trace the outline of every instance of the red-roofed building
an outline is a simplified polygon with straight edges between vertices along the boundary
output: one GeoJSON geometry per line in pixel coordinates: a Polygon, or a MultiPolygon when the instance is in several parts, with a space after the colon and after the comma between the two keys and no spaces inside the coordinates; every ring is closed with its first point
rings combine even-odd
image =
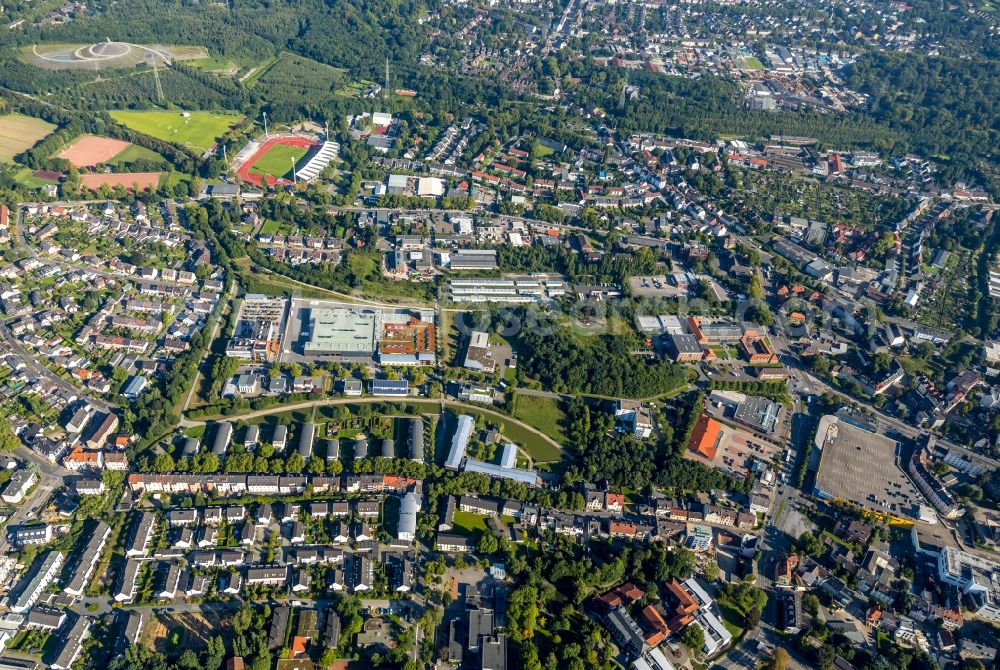
{"type": "Polygon", "coordinates": [[[830,172],[833,174],[838,174],[843,172],[843,164],[840,154],[834,153],[830,155],[829,161],[830,167],[830,172]]]}
{"type": "Polygon", "coordinates": [[[5,204],[0,203],[0,227],[9,227],[9,210],[5,204]]]}
{"type": "Polygon", "coordinates": [[[796,554],[789,554],[778,560],[775,566],[775,583],[789,586],[792,582],[795,570],[798,566],[799,560],[796,554]]]}
{"type": "Polygon", "coordinates": [[[605,605],[609,610],[623,606],[627,606],[637,601],[643,597],[646,593],[630,582],[629,582],[598,597],[598,601],[605,605]]]}
{"type": "Polygon", "coordinates": [[[667,585],[667,590],[677,604],[675,609],[676,613],[692,614],[697,611],[699,606],[692,596],[675,578],[667,585]]]}
{"type": "Polygon", "coordinates": [[[716,456],[721,436],[721,424],[715,420],[708,416],[703,414],[699,419],[692,433],[688,448],[710,460],[714,460],[716,456]]]}
{"type": "Polygon", "coordinates": [[[293,636],[290,648],[290,656],[293,658],[297,658],[305,655],[309,638],[302,636],[293,636]]]}
{"type": "Polygon", "coordinates": [[[655,647],[661,643],[671,632],[669,627],[658,610],[652,605],[648,605],[641,610],[639,619],[646,635],[646,643],[651,647],[655,647]]]}
{"type": "Polygon", "coordinates": [[[607,510],[616,511],[622,511],[625,503],[625,498],[623,494],[619,493],[614,493],[608,492],[606,495],[605,506],[607,510]]]}

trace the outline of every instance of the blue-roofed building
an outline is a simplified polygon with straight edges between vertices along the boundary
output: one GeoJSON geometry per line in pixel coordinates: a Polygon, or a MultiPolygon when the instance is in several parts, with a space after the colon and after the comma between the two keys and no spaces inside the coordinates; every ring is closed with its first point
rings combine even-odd
{"type": "Polygon", "coordinates": [[[516,464],[517,450],[517,446],[509,442],[504,445],[500,460],[500,466],[506,468],[514,468],[516,464]]]}
{"type": "Polygon", "coordinates": [[[128,383],[122,391],[122,395],[128,399],[134,401],[139,397],[146,387],[149,381],[143,375],[135,375],[128,383]]]}
{"type": "Polygon", "coordinates": [[[474,421],[472,416],[468,415],[459,415],[457,422],[457,426],[450,445],[448,456],[445,462],[445,467],[450,469],[457,470],[461,465],[465,455],[472,433],[474,426],[474,421]]]}
{"type": "Polygon", "coordinates": [[[513,467],[506,467],[503,465],[486,462],[471,458],[467,458],[465,464],[464,471],[484,474],[491,477],[515,481],[530,486],[537,486],[538,482],[538,476],[534,471],[528,470],[524,470],[513,467]]]}
{"type": "Polygon", "coordinates": [[[379,396],[389,396],[404,397],[409,394],[409,390],[408,381],[402,380],[377,379],[372,381],[372,395],[379,396]]]}

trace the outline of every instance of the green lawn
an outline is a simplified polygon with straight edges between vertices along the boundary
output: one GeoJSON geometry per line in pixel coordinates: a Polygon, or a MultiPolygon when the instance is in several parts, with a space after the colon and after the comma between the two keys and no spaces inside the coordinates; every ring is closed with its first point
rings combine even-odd
{"type": "Polygon", "coordinates": [[[308,152],[308,148],[294,146],[283,144],[276,144],[253,165],[249,172],[280,178],[285,177],[292,178],[292,160],[297,164],[308,152]]]}
{"type": "Polygon", "coordinates": [[[744,620],[744,616],[734,604],[726,599],[717,598],[716,602],[722,615],[723,624],[734,638],[739,637],[743,631],[742,624],[744,620]]]}
{"type": "Polygon", "coordinates": [[[58,180],[51,180],[39,178],[34,175],[34,170],[28,168],[24,168],[16,173],[15,178],[16,182],[28,188],[40,188],[43,186],[50,184],[58,184],[58,180]]]}
{"type": "Polygon", "coordinates": [[[479,515],[473,513],[456,510],[454,515],[453,524],[453,529],[455,532],[467,535],[475,535],[479,533],[486,532],[487,529],[485,516],[479,515]]]}
{"type": "Polygon", "coordinates": [[[51,634],[47,632],[35,630],[22,630],[15,636],[8,645],[9,649],[22,653],[31,654],[33,650],[39,650],[42,655],[49,653],[56,647],[59,640],[51,634]]]}
{"type": "Polygon", "coordinates": [[[241,114],[233,112],[183,112],[155,110],[151,111],[111,111],[111,116],[120,123],[134,130],[161,140],[203,151],[211,148],[217,139],[223,135],[242,118],[241,114]]]}
{"type": "Polygon", "coordinates": [[[555,152],[554,150],[546,146],[539,143],[536,153],[536,157],[539,159],[544,159],[554,154],[555,152]]]}
{"type": "Polygon", "coordinates": [[[751,70],[763,70],[764,66],[763,62],[757,57],[752,56],[746,58],[746,67],[751,70]]]}
{"type": "Polygon", "coordinates": [[[108,164],[123,167],[140,159],[164,164],[165,168],[169,169],[169,163],[158,153],[149,149],[136,145],[132,144],[107,162],[108,164]]]}
{"type": "Polygon", "coordinates": [[[210,57],[186,61],[187,65],[208,71],[225,70],[231,67],[232,63],[227,57],[221,56],[210,56],[210,57]]]}
{"type": "Polygon", "coordinates": [[[272,235],[277,233],[280,225],[278,221],[271,219],[267,219],[262,225],[260,231],[261,234],[270,234],[272,235]]]}
{"type": "Polygon", "coordinates": [[[513,415],[518,419],[538,429],[561,444],[565,443],[566,438],[563,428],[565,420],[565,415],[562,409],[560,400],[553,398],[517,394],[513,415]]]}

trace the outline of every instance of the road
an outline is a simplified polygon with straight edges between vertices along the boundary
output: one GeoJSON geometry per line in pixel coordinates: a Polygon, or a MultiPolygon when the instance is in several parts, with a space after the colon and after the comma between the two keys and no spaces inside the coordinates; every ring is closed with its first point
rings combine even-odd
{"type": "Polygon", "coordinates": [[[778,327],[773,327],[771,333],[771,342],[782,363],[788,368],[791,376],[796,378],[804,386],[803,390],[808,393],[828,392],[850,403],[862,406],[882,423],[891,427],[902,435],[912,439],[917,437],[924,432],[897,419],[832,386],[826,381],[813,375],[803,368],[801,361],[792,351],[788,339],[778,327]]]}

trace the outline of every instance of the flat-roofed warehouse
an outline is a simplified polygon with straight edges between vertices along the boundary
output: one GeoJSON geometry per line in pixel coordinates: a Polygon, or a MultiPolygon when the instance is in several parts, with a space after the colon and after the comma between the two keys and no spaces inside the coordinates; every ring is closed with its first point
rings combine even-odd
{"type": "Polygon", "coordinates": [[[738,421],[755,429],[769,433],[774,432],[781,410],[781,405],[766,398],[755,396],[749,396],[739,404],[735,411],[734,418],[738,421]]]}
{"type": "Polygon", "coordinates": [[[341,308],[310,309],[309,322],[309,334],[303,351],[308,355],[334,354],[372,356],[376,349],[376,328],[380,323],[379,313],[371,310],[360,310],[341,308]]]}
{"type": "Polygon", "coordinates": [[[925,504],[924,500],[915,490],[896,462],[899,445],[895,440],[870,430],[847,418],[834,415],[826,415],[820,420],[815,439],[815,445],[820,452],[813,493],[822,498],[846,501],[882,514],[904,517],[904,507],[925,504]]]}
{"type": "Polygon", "coordinates": [[[407,365],[429,365],[434,363],[436,348],[436,330],[433,322],[434,314],[429,309],[418,313],[403,311],[390,311],[368,308],[333,307],[329,308],[311,308],[309,312],[306,341],[303,348],[304,354],[314,356],[337,356],[357,358],[374,358],[377,354],[379,362],[384,364],[407,365]]]}

